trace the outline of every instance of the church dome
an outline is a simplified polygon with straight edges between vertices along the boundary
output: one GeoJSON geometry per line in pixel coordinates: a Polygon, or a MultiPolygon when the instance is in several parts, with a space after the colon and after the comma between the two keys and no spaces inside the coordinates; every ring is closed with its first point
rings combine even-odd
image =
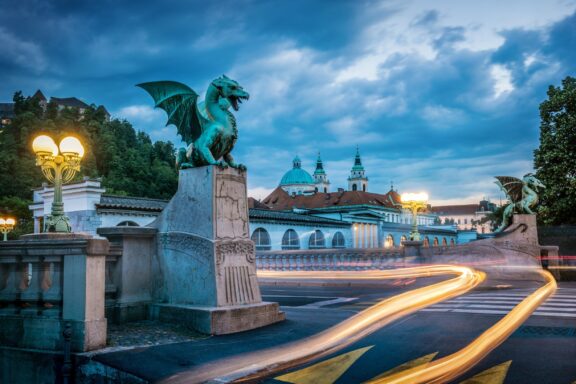
{"type": "Polygon", "coordinates": [[[312,176],[306,171],[301,168],[301,162],[299,157],[295,157],[293,161],[293,169],[292,169],[285,173],[280,182],[280,186],[292,185],[299,184],[307,184],[314,185],[314,180],[312,176]]]}

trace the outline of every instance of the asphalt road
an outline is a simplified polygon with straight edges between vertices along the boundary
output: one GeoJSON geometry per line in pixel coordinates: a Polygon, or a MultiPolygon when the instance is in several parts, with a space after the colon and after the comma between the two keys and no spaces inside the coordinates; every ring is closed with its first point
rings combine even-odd
{"type": "MultiPolygon", "coordinates": [[[[479,288],[467,294],[432,306],[394,322],[340,351],[287,372],[279,373],[261,382],[268,383],[329,384],[362,383],[381,375],[390,370],[396,371],[448,355],[462,348],[499,320],[517,303],[540,285],[536,283],[487,289],[479,288]]],[[[149,381],[154,382],[209,365],[219,365],[220,359],[281,345],[313,335],[348,318],[385,298],[443,278],[427,278],[415,280],[398,280],[369,285],[323,286],[261,285],[264,300],[279,302],[287,317],[286,321],[262,328],[236,334],[212,337],[188,342],[142,347],[96,354],[91,359],[149,381]]],[[[478,384],[557,384],[573,384],[576,380],[576,283],[560,283],[557,293],[545,302],[515,333],[473,368],[453,383],[478,384]]]]}
{"type": "MultiPolygon", "coordinates": [[[[324,362],[314,362],[294,370],[291,375],[277,375],[275,379],[268,379],[266,383],[292,382],[325,384],[362,383],[380,375],[385,372],[420,358],[438,358],[452,353],[463,347],[500,319],[517,303],[535,289],[536,285],[493,290],[476,290],[471,293],[431,307],[393,323],[347,348],[323,359],[324,362]],[[348,364],[338,378],[325,373],[348,364]]],[[[509,338],[472,369],[460,377],[455,383],[507,383],[570,384],[576,382],[576,283],[560,283],[557,293],[545,303],[509,338]]],[[[400,281],[393,285],[373,287],[301,286],[262,286],[263,298],[268,301],[278,301],[287,313],[288,317],[305,314],[316,316],[320,313],[337,315],[354,314],[386,297],[427,282],[400,281]]]]}

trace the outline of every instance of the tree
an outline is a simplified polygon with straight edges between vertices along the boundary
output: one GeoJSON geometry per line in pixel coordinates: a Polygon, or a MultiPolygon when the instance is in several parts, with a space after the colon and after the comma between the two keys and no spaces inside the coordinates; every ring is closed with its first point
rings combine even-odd
{"type": "Polygon", "coordinates": [[[538,177],[547,188],[540,195],[541,206],[539,212],[539,219],[546,225],[576,224],[576,78],[568,77],[562,81],[562,87],[550,86],[547,93],[548,99],[540,104],[540,147],[534,151],[534,162],[538,177]]]}

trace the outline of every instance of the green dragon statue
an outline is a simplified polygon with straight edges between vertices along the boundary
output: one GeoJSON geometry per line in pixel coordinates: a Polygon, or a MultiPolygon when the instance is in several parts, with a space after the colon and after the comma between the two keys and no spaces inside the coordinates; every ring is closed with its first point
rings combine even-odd
{"type": "Polygon", "coordinates": [[[147,91],[154,99],[155,107],[163,109],[168,115],[167,125],[174,124],[188,148],[181,148],[176,159],[180,169],[209,165],[228,166],[242,170],[247,170],[244,165],[235,163],[231,153],[237,139],[238,134],[235,116],[228,110],[231,106],[236,112],[243,100],[247,100],[250,96],[237,82],[224,75],[211,82],[206,92],[205,101],[198,104],[198,94],[184,84],[173,81],[162,81],[141,83],[137,85],[147,91]]]}
{"type": "Polygon", "coordinates": [[[527,214],[534,214],[531,208],[535,206],[538,202],[538,191],[545,188],[541,181],[536,178],[532,173],[527,173],[522,180],[517,178],[508,176],[496,176],[497,181],[495,182],[505,193],[510,202],[504,209],[502,223],[495,232],[500,232],[509,226],[512,217],[514,213],[527,214]]]}

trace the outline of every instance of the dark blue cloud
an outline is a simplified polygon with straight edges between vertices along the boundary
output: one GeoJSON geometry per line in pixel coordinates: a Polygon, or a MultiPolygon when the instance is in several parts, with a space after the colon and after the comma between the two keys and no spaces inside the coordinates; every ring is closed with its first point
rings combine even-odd
{"type": "Polygon", "coordinates": [[[108,0],[100,2],[23,0],[4,8],[0,16],[0,101],[8,101],[17,89],[31,95],[39,87],[49,96],[77,96],[88,102],[106,105],[108,109],[131,120],[137,128],[148,131],[155,139],[176,138],[174,128],[163,129],[165,118],[161,112],[150,111],[151,99],[133,84],[160,79],[180,80],[202,93],[213,78],[224,73],[237,78],[253,95],[237,114],[241,132],[235,155],[251,167],[250,187],[274,188],[297,152],[308,169],[312,169],[317,151],[321,151],[334,186],[344,186],[346,173],[352,164],[355,145],[360,144],[374,190],[385,191],[391,178],[402,188],[411,188],[418,182],[440,198],[464,198],[493,191],[489,174],[527,172],[538,137],[538,104],[544,99],[547,86],[576,73],[576,13],[545,27],[509,28],[500,32],[501,46],[489,49],[472,49],[466,44],[476,25],[447,24],[443,13],[436,9],[421,9],[407,16],[408,4],[376,1],[189,1],[121,2],[108,0]]]}

